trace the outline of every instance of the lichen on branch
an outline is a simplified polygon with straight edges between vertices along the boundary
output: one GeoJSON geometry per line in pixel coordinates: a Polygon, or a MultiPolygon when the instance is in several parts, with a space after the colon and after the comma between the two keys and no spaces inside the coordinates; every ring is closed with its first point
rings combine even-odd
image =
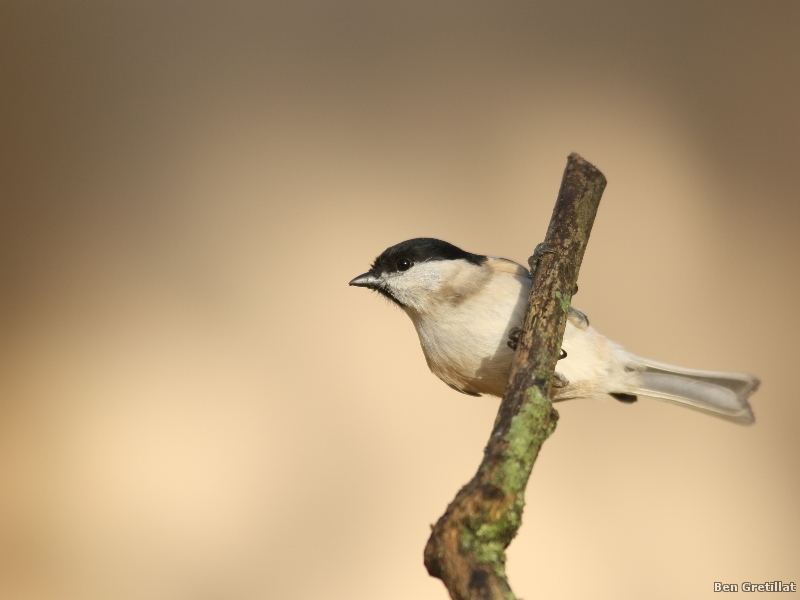
{"type": "Polygon", "coordinates": [[[572,296],[576,290],[579,270],[606,180],[600,171],[575,153],[569,159],[544,243],[538,245],[530,261],[533,282],[520,337],[506,388],[483,460],[474,478],[462,488],[432,530],[425,552],[425,564],[430,574],[441,579],[454,600],[511,600],[515,597],[507,581],[505,570],[506,550],[521,525],[526,487],[541,446],[554,430],[559,415],[552,406],[550,387],[561,346],[572,296]]]}

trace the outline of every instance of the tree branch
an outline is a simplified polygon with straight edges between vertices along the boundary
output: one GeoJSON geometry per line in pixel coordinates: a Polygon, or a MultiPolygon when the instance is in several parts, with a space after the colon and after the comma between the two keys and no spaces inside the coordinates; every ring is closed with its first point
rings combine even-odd
{"type": "Polygon", "coordinates": [[[453,600],[509,600],[515,598],[505,576],[505,551],[521,525],[525,489],[540,447],[555,429],[558,415],[551,402],[551,383],[561,348],[571,298],[577,290],[578,273],[606,181],[602,173],[575,153],[569,159],[544,243],[538,246],[529,260],[533,282],[520,338],[507,385],[483,460],[474,478],[462,488],[434,527],[425,550],[425,564],[430,575],[442,579],[453,600]]]}

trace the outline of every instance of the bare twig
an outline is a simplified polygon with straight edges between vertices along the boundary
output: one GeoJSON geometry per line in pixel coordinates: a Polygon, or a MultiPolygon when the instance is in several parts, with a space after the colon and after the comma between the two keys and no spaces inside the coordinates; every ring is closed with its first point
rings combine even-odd
{"type": "Polygon", "coordinates": [[[533,283],[520,339],[505,392],[482,463],[473,479],[463,487],[433,529],[425,551],[425,564],[430,574],[441,579],[454,600],[514,599],[514,595],[505,576],[505,550],[520,528],[526,486],[541,445],[554,431],[558,415],[550,400],[550,388],[566,324],[566,317],[576,286],[579,270],[606,180],[601,172],[575,153],[569,159],[544,243],[538,246],[529,260],[533,283]]]}

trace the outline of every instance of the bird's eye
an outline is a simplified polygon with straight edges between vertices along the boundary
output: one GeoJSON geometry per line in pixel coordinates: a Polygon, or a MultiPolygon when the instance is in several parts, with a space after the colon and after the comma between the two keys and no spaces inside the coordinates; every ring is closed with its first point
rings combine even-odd
{"type": "Polygon", "coordinates": [[[405,271],[409,269],[412,265],[411,261],[405,258],[399,258],[396,263],[396,269],[399,271],[405,271]]]}

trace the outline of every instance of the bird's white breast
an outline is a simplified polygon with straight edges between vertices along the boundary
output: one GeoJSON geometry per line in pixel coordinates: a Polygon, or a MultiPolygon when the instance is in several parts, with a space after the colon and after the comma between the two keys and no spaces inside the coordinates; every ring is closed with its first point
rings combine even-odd
{"type": "Polygon", "coordinates": [[[467,392],[502,395],[514,351],[507,346],[509,329],[521,323],[530,285],[528,278],[493,271],[484,266],[458,265],[464,271],[463,276],[471,281],[481,281],[480,286],[475,286],[467,293],[458,293],[459,286],[451,286],[434,295],[424,310],[408,311],[417,330],[422,348],[431,371],[447,383],[467,392]],[[483,269],[480,279],[470,272],[478,269],[483,269]]]}
{"type": "MultiPolygon", "coordinates": [[[[468,293],[457,293],[459,285],[444,286],[429,296],[426,304],[406,311],[414,322],[426,360],[431,371],[446,383],[465,392],[503,396],[514,352],[507,344],[510,329],[521,326],[531,284],[530,279],[507,271],[496,271],[484,265],[454,264],[454,273],[449,273],[446,280],[452,284],[462,278],[471,282],[481,281],[480,287],[473,285],[468,293]],[[484,270],[479,278],[475,272],[478,268],[484,270]]],[[[592,396],[625,389],[632,376],[624,370],[625,351],[590,327],[578,328],[568,321],[562,345],[568,356],[558,362],[556,370],[567,378],[569,385],[558,392],[557,399],[592,396]]]]}

